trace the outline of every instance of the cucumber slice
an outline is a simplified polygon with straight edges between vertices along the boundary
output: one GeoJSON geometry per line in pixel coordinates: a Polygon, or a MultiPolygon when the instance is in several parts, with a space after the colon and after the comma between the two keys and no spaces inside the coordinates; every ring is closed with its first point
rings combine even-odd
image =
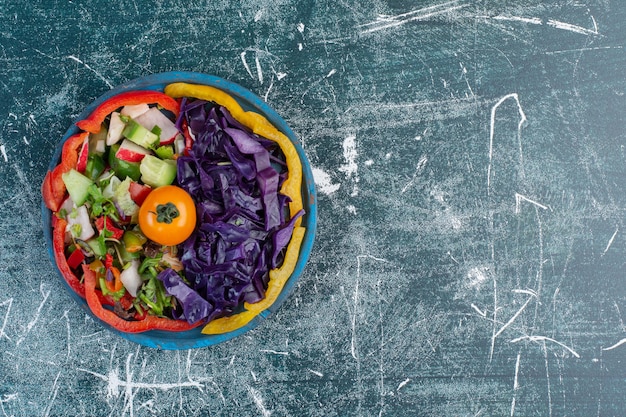
{"type": "Polygon", "coordinates": [[[150,149],[159,144],[159,136],[144,127],[135,121],[134,120],[130,120],[124,129],[122,135],[127,138],[131,141],[147,149],[150,149]]]}
{"type": "Polygon", "coordinates": [[[95,255],[100,258],[105,256],[106,254],[106,246],[102,243],[104,242],[96,238],[88,239],[86,243],[91,247],[91,248],[95,255]]]}
{"type": "Polygon", "coordinates": [[[170,145],[162,145],[155,149],[155,152],[157,156],[161,159],[173,159],[174,154],[174,150],[172,146],[170,145]]]}
{"type": "Polygon", "coordinates": [[[81,206],[86,200],[89,194],[88,188],[93,184],[93,181],[84,175],[74,169],[62,174],[62,180],[66,187],[71,198],[77,206],[81,206]]]}
{"type": "Polygon", "coordinates": [[[109,152],[108,161],[110,167],[120,179],[124,179],[128,177],[135,181],[139,180],[141,173],[139,169],[139,163],[128,162],[118,159],[115,155],[120,147],[120,144],[115,144],[111,146],[109,152]]]}
{"type": "Polygon", "coordinates": [[[154,188],[165,185],[172,184],[176,176],[176,161],[172,160],[162,160],[155,156],[151,155],[146,155],[141,162],[140,167],[141,175],[142,173],[141,179],[144,183],[154,188]]]}
{"type": "Polygon", "coordinates": [[[88,158],[85,172],[90,179],[94,180],[98,178],[104,171],[106,167],[105,163],[101,155],[97,154],[89,154],[88,158]]]}

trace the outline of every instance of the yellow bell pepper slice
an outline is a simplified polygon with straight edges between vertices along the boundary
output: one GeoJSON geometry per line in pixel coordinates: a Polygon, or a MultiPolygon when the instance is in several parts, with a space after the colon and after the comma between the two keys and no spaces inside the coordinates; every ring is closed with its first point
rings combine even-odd
{"type": "MultiPolygon", "coordinates": [[[[302,165],[296,149],[290,139],[277,129],[263,116],[255,112],[243,110],[239,104],[232,96],[217,88],[210,86],[186,83],[173,83],[165,86],[164,93],[174,98],[189,97],[213,102],[228,109],[232,116],[240,123],[259,136],[275,141],[280,147],[285,157],[289,175],[283,184],[280,191],[284,195],[290,197],[290,215],[293,216],[301,210],[303,206],[301,191],[302,181],[302,165]]],[[[216,319],[208,323],[202,330],[202,334],[222,334],[236,330],[244,326],[263,311],[274,304],[295,268],[306,229],[300,226],[301,218],[296,221],[290,241],[287,246],[283,263],[279,268],[271,270],[269,274],[270,278],[264,299],[252,304],[244,303],[245,310],[237,314],[216,319]]]]}

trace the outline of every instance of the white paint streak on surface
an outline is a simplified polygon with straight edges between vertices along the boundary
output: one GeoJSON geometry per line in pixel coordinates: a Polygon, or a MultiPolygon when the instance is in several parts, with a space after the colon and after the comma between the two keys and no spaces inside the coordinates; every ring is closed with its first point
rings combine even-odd
{"type": "Polygon", "coordinates": [[[50,415],[50,411],[55,400],[57,396],[59,387],[58,385],[58,381],[61,374],[61,372],[58,372],[55,378],[52,389],[52,393],[50,397],[44,413],[44,417],[46,417],[50,415]]]}
{"type": "Polygon", "coordinates": [[[381,16],[375,21],[358,26],[361,27],[367,27],[367,29],[362,30],[360,34],[366,34],[402,25],[412,21],[426,20],[435,16],[445,14],[469,5],[458,4],[459,0],[455,0],[431,6],[392,16],[381,16]]]}
{"type": "Polygon", "coordinates": [[[73,60],[78,63],[82,65],[87,69],[92,72],[110,88],[114,88],[113,87],[112,83],[108,80],[100,73],[87,64],[77,57],[73,55],[70,55],[66,58],[73,60]]]}
{"type": "Polygon", "coordinates": [[[305,27],[305,26],[302,22],[298,23],[296,27],[297,27],[298,32],[303,33],[304,33],[305,27]]]}
{"type": "Polygon", "coordinates": [[[258,79],[261,84],[263,84],[263,73],[259,59],[258,53],[255,57],[255,64],[256,66],[258,79]]]}
{"type": "Polygon", "coordinates": [[[67,354],[66,356],[68,360],[70,359],[71,355],[71,333],[70,331],[71,327],[70,323],[70,319],[68,315],[69,310],[65,310],[63,316],[61,317],[65,318],[66,323],[67,337],[67,354]]]}
{"type": "Polygon", "coordinates": [[[470,306],[481,316],[485,318],[486,318],[486,311],[481,310],[473,303],[472,302],[470,306]]]}
{"type": "Polygon", "coordinates": [[[617,226],[615,231],[609,240],[606,247],[601,256],[604,256],[608,251],[612,245],[619,231],[619,226],[618,228],[617,226]]]}
{"type": "Polygon", "coordinates": [[[514,417],[515,408],[517,395],[517,391],[519,388],[519,383],[518,379],[520,364],[521,354],[519,353],[518,352],[515,367],[514,379],[513,392],[513,396],[511,404],[511,411],[510,413],[511,417],[514,417]]]}
{"type": "Polygon", "coordinates": [[[268,97],[270,92],[273,87],[274,84],[273,77],[272,75],[272,81],[271,79],[270,84],[264,96],[264,101],[266,102],[268,101],[268,97]]]}
{"type": "Polygon", "coordinates": [[[310,369],[308,369],[310,373],[311,373],[321,378],[321,377],[325,376],[321,372],[310,369]]]}
{"type": "MultiPolygon", "coordinates": [[[[518,95],[517,93],[511,93],[501,98],[491,109],[490,128],[489,153],[488,152],[489,159],[487,177],[487,188],[488,194],[490,194],[491,182],[491,177],[493,154],[493,148],[494,144],[496,115],[497,110],[503,103],[509,99],[514,99],[518,107],[518,111],[520,116],[520,120],[518,124],[518,140],[520,140],[520,148],[521,146],[521,130],[522,126],[527,119],[525,114],[521,106],[518,95]]],[[[521,148],[520,150],[520,159],[521,157],[521,148]]]]}
{"type": "Polygon", "coordinates": [[[251,71],[246,59],[246,51],[243,51],[240,55],[243,65],[250,77],[254,79],[255,78],[251,71]]]}
{"type": "Polygon", "coordinates": [[[418,161],[416,168],[416,169],[411,180],[402,188],[401,193],[402,194],[404,194],[408,189],[414,183],[416,179],[420,174],[423,170],[425,166],[428,161],[428,159],[426,155],[422,155],[418,161]]]}
{"type": "Polygon", "coordinates": [[[16,393],[12,393],[14,394],[3,394],[1,399],[0,397],[0,403],[7,403],[18,399],[18,394],[16,393]]]}
{"type": "Polygon", "coordinates": [[[552,27],[558,29],[564,30],[584,35],[598,35],[599,33],[597,29],[597,25],[595,25],[595,18],[594,21],[594,30],[589,29],[579,26],[564,22],[556,20],[550,19],[546,23],[547,25],[552,27]]]}
{"type": "Polygon", "coordinates": [[[5,146],[3,143],[1,146],[0,144],[0,152],[5,162],[8,162],[8,157],[5,146]]]}
{"type": "Polygon", "coordinates": [[[330,175],[321,169],[320,168],[312,167],[312,171],[315,183],[319,191],[324,194],[329,195],[335,192],[340,188],[340,184],[333,184],[330,175]]]}
{"type": "Polygon", "coordinates": [[[622,345],[626,344],[626,338],[624,338],[619,341],[611,346],[606,348],[602,348],[603,351],[609,351],[617,348],[621,346],[622,345]]]}
{"type": "Polygon", "coordinates": [[[542,343],[542,348],[544,355],[544,362],[546,373],[546,385],[547,393],[548,415],[550,417],[552,417],[552,410],[553,406],[552,401],[552,397],[551,382],[548,357],[548,354],[546,344],[544,339],[542,343]]]}
{"type": "MultiPolygon", "coordinates": [[[[546,25],[556,29],[563,30],[584,35],[599,35],[598,25],[594,17],[590,15],[594,29],[590,29],[577,25],[552,19],[548,19],[545,23],[546,25]]],[[[476,16],[479,18],[501,21],[518,22],[533,25],[543,25],[544,22],[541,18],[535,17],[509,16],[507,15],[498,15],[494,16],[476,16]]]]}
{"type": "Polygon", "coordinates": [[[248,391],[250,394],[255,404],[261,413],[263,417],[267,417],[271,416],[271,411],[270,411],[265,408],[264,401],[259,392],[253,388],[249,386],[247,386],[248,391]]]}
{"type": "Polygon", "coordinates": [[[623,46],[600,46],[596,47],[588,47],[582,48],[568,49],[552,51],[546,51],[545,54],[547,55],[551,55],[569,53],[576,53],[590,51],[606,50],[617,49],[623,49],[623,46]]]}
{"type": "MultiPolygon", "coordinates": [[[[538,298],[538,295],[536,291],[528,289],[514,289],[510,292],[521,294],[526,294],[536,298],[538,298]]],[[[557,291],[558,293],[558,288],[557,291]]]]}
{"type": "MultiPolygon", "coordinates": [[[[498,318],[497,316],[499,308],[498,305],[498,292],[497,277],[494,272],[492,279],[493,287],[493,308],[492,319],[493,323],[492,328],[492,335],[489,356],[489,362],[492,362],[495,346],[495,341],[496,325],[498,318]]],[[[493,246],[492,248],[492,258],[493,256],[493,246]]]]}
{"type": "Polygon", "coordinates": [[[5,337],[9,340],[11,340],[5,332],[5,330],[8,319],[13,301],[13,298],[10,298],[0,303],[0,307],[8,306],[7,307],[7,311],[6,311],[2,326],[0,329],[0,338],[5,337]]]}
{"type": "Polygon", "coordinates": [[[396,389],[396,391],[398,391],[402,388],[407,384],[410,382],[410,378],[406,378],[405,380],[400,383],[396,389]]]}
{"type": "Polygon", "coordinates": [[[493,336],[493,338],[497,338],[498,336],[504,332],[504,330],[510,326],[524,310],[530,302],[535,297],[531,297],[527,299],[527,300],[517,312],[510,318],[508,322],[503,325],[493,336]]]}
{"type": "Polygon", "coordinates": [[[518,193],[515,194],[516,206],[515,213],[518,214],[520,213],[521,203],[523,201],[525,201],[538,207],[544,210],[548,210],[552,211],[551,207],[542,204],[518,193]]]}
{"type": "Polygon", "coordinates": [[[570,347],[554,339],[544,336],[531,335],[529,336],[524,336],[510,340],[511,343],[515,343],[519,342],[523,340],[528,340],[534,342],[540,342],[548,341],[556,344],[562,347],[568,351],[577,358],[580,358],[580,355],[570,347]]]}
{"type": "Polygon", "coordinates": [[[43,297],[43,298],[32,320],[27,325],[25,333],[18,339],[16,343],[17,345],[21,344],[26,337],[37,323],[41,314],[44,305],[47,299],[50,294],[51,290],[49,290],[46,292],[43,291],[43,282],[40,286],[40,291],[43,297]]]}
{"type": "Polygon", "coordinates": [[[356,196],[358,193],[358,185],[359,180],[358,175],[358,168],[357,159],[358,155],[356,143],[356,135],[350,135],[344,139],[343,144],[343,155],[345,163],[339,167],[339,171],[343,172],[347,179],[353,178],[355,183],[353,189],[352,196],[356,196]]]}
{"type": "Polygon", "coordinates": [[[359,285],[361,278],[361,259],[370,259],[379,262],[389,262],[385,259],[381,258],[370,255],[357,255],[357,269],[356,276],[354,293],[353,298],[353,307],[351,323],[351,329],[352,333],[351,342],[351,347],[350,351],[353,358],[358,361],[359,359],[356,344],[356,320],[358,312],[359,296],[359,285]]]}
{"type": "Polygon", "coordinates": [[[336,69],[333,68],[333,70],[332,68],[326,76],[326,78],[328,78],[335,74],[336,73],[336,69]]]}
{"type": "Polygon", "coordinates": [[[268,353],[276,355],[282,355],[287,356],[290,354],[287,352],[283,351],[279,351],[268,349],[263,349],[259,351],[262,353],[268,353]]]}
{"type": "Polygon", "coordinates": [[[190,379],[187,381],[182,381],[174,383],[142,382],[137,382],[133,381],[134,374],[131,367],[132,352],[127,356],[125,366],[126,380],[120,379],[118,369],[111,369],[107,375],[105,375],[89,370],[81,368],[77,368],[78,371],[84,372],[92,375],[106,382],[107,382],[107,398],[115,398],[119,397],[122,388],[124,391],[124,398],[125,406],[123,414],[128,410],[130,416],[134,416],[134,399],[137,391],[142,389],[167,391],[176,389],[180,390],[184,388],[193,388],[203,392],[204,385],[199,382],[190,379]]]}
{"type": "Polygon", "coordinates": [[[491,19],[502,21],[508,21],[519,22],[536,25],[542,25],[542,21],[540,18],[534,17],[529,18],[525,17],[515,16],[510,16],[499,15],[491,17],[491,19]]]}
{"type": "MultiPolygon", "coordinates": [[[[460,64],[462,76],[464,79],[470,93],[472,97],[475,97],[475,94],[470,84],[469,80],[467,76],[468,71],[466,67],[461,63],[460,64]]],[[[421,138],[420,136],[418,140],[422,139],[421,138]]]]}

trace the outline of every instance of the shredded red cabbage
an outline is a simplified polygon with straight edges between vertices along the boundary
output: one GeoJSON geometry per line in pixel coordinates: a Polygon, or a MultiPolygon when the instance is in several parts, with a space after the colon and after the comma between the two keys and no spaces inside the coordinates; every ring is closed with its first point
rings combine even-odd
{"type": "Polygon", "coordinates": [[[167,293],[177,299],[182,307],[184,317],[191,325],[208,316],[210,308],[210,304],[195,291],[188,286],[174,270],[168,268],[161,272],[157,277],[163,283],[167,293]]]}
{"type": "Polygon", "coordinates": [[[226,109],[201,100],[182,99],[177,126],[181,129],[185,121],[195,139],[187,154],[177,159],[177,183],[190,194],[196,203],[198,222],[195,232],[181,246],[181,260],[184,267],[184,280],[172,270],[160,277],[168,293],[177,299],[184,318],[191,324],[203,319],[207,321],[236,312],[244,302],[254,303],[264,298],[269,278],[269,271],[282,263],[284,249],[290,240],[295,221],[304,211],[289,219],[288,198],[278,192],[288,173],[280,147],[272,141],[259,137],[237,122],[226,109]]]}

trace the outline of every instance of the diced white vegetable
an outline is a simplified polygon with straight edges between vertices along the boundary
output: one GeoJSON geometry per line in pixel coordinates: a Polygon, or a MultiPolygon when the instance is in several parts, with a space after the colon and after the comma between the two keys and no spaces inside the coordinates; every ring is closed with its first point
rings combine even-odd
{"type": "Polygon", "coordinates": [[[135,118],[135,121],[147,129],[151,131],[156,125],[161,129],[160,137],[160,145],[171,144],[179,133],[179,132],[174,123],[157,108],[153,107],[141,115],[135,118]]]}
{"type": "Polygon", "coordinates": [[[74,210],[70,211],[67,217],[68,223],[66,230],[73,234],[77,238],[85,241],[89,239],[95,235],[95,232],[91,224],[88,211],[85,205],[81,205],[74,210]],[[76,229],[80,229],[79,235],[74,233],[76,229]],[[78,225],[79,227],[73,226],[78,225]]]}
{"type": "Polygon", "coordinates": [[[124,139],[121,144],[120,147],[115,155],[116,158],[129,162],[140,162],[146,155],[151,154],[151,151],[127,139],[124,139]]]}
{"type": "Polygon", "coordinates": [[[193,131],[189,125],[187,128],[187,131],[189,135],[192,139],[194,142],[196,139],[196,137],[193,131]]]}
{"type": "Polygon", "coordinates": [[[181,136],[183,135],[178,135],[174,141],[175,151],[176,154],[181,154],[184,152],[185,148],[185,142],[183,137],[181,136]]]}
{"type": "Polygon", "coordinates": [[[94,151],[100,154],[104,154],[104,153],[106,150],[105,140],[103,139],[98,139],[96,142],[94,151]]]}
{"type": "Polygon", "coordinates": [[[139,289],[140,289],[143,282],[138,271],[139,266],[140,264],[139,260],[135,259],[130,262],[128,267],[122,271],[120,275],[120,279],[127,291],[135,298],[139,289]]]}
{"type": "Polygon", "coordinates": [[[134,119],[141,115],[149,110],[149,108],[148,104],[144,103],[140,104],[134,105],[127,105],[122,108],[121,113],[122,115],[130,117],[132,119],[134,119]]]}
{"type": "Polygon", "coordinates": [[[64,201],[61,206],[59,210],[64,210],[66,214],[66,215],[72,212],[72,211],[75,207],[75,205],[71,197],[69,195],[64,201]]]}
{"type": "Polygon", "coordinates": [[[112,112],[111,114],[109,127],[106,140],[106,145],[110,146],[118,142],[122,137],[122,133],[126,125],[122,120],[119,112],[112,112]]]}

